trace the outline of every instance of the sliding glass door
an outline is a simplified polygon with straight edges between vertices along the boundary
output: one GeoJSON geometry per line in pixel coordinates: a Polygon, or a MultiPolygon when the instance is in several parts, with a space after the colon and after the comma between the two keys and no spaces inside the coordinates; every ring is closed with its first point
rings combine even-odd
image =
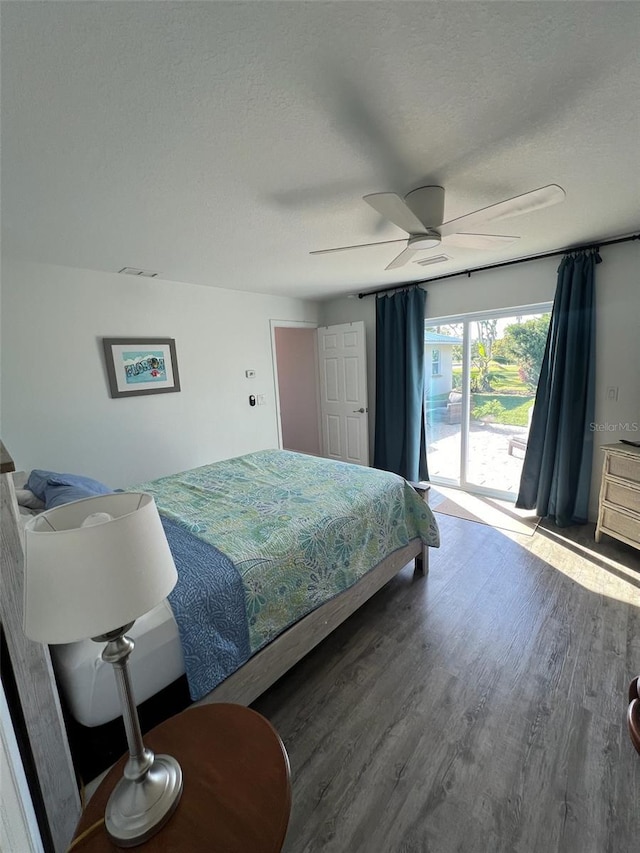
{"type": "Polygon", "coordinates": [[[429,321],[425,328],[426,401],[429,473],[433,483],[459,486],[470,491],[515,500],[518,490],[530,419],[549,324],[551,304],[544,304],[500,312],[471,314],[429,321]]]}
{"type": "Polygon", "coordinates": [[[425,385],[427,424],[428,462],[430,479],[444,483],[459,484],[461,473],[462,420],[462,362],[464,323],[454,321],[425,327],[425,385]]]}

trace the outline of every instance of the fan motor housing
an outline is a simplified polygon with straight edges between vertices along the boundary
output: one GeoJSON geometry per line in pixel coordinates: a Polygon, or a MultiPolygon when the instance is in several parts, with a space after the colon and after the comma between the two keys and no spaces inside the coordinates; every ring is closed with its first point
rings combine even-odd
{"type": "Polygon", "coordinates": [[[432,229],[428,229],[424,234],[412,235],[408,241],[408,247],[418,250],[419,249],[430,249],[439,245],[441,241],[440,233],[432,229]]]}

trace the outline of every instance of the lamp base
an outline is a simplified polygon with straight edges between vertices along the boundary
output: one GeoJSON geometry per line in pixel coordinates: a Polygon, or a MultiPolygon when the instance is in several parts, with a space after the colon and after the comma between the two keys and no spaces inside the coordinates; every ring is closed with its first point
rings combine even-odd
{"type": "Polygon", "coordinates": [[[138,780],[122,778],[111,793],[105,812],[105,826],[110,839],[119,847],[133,847],[146,841],[162,828],[176,809],[182,793],[183,784],[181,767],[175,759],[167,755],[156,755],[148,771],[138,780]]]}

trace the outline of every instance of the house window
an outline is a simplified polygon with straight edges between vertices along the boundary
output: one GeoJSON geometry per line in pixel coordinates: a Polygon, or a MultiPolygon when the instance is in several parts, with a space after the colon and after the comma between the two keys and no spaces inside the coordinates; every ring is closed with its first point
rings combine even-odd
{"type": "Polygon", "coordinates": [[[440,349],[432,349],[432,361],[431,376],[437,376],[441,374],[441,370],[440,349]]]}

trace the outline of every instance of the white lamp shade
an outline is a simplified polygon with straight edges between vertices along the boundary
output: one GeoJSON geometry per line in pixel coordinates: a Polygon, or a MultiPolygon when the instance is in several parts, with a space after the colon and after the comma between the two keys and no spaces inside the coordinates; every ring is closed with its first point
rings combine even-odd
{"type": "Polygon", "coordinates": [[[27,636],[34,640],[51,644],[72,642],[101,635],[130,623],[159,604],[176,585],[177,572],[153,497],[143,493],[114,493],[73,502],[35,516],[25,527],[24,629],[27,636]]]}

